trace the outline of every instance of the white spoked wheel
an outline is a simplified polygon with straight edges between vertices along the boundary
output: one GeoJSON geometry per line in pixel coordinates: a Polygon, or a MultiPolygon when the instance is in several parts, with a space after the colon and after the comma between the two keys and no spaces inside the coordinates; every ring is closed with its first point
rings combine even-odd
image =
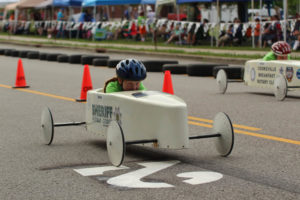
{"type": "Polygon", "coordinates": [[[216,138],[215,143],[217,150],[221,155],[222,156],[226,157],[227,156],[230,154],[233,148],[234,142],[234,134],[232,124],[230,119],[225,113],[221,112],[215,116],[213,126],[213,132],[221,135],[220,137],[216,138]]]}
{"type": "Polygon", "coordinates": [[[285,98],[287,94],[287,82],[285,77],[281,74],[280,74],[275,78],[274,83],[274,92],[275,98],[279,101],[283,101],[285,98]]]}
{"type": "Polygon", "coordinates": [[[122,164],[125,154],[125,144],[124,135],[121,127],[118,122],[114,121],[111,121],[107,131],[107,140],[106,142],[108,154],[110,161],[113,165],[118,167],[119,166],[122,164]]]}
{"type": "Polygon", "coordinates": [[[48,145],[50,145],[52,143],[54,135],[54,129],[53,118],[50,110],[47,106],[42,112],[41,119],[41,132],[44,138],[45,143],[48,145]]]}
{"type": "Polygon", "coordinates": [[[217,81],[218,88],[220,93],[223,94],[226,92],[227,88],[227,76],[226,72],[222,69],[218,71],[216,79],[217,81]]]}

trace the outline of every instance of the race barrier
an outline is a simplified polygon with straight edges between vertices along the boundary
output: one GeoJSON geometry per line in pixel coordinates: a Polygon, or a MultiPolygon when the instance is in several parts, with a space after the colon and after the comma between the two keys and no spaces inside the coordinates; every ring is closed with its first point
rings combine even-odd
{"type": "MultiPolygon", "coordinates": [[[[48,31],[50,29],[57,31],[57,32],[62,30],[70,32],[64,36],[72,38],[79,38],[79,33],[83,31],[97,39],[97,31],[102,30],[101,40],[105,40],[108,34],[112,34],[119,29],[121,29],[128,26],[128,35],[131,35],[130,31],[138,35],[137,26],[137,20],[109,21],[87,22],[59,21],[17,21],[19,22],[11,21],[7,21],[3,20],[5,21],[0,21],[0,28],[3,32],[12,29],[18,34],[23,34],[28,35],[32,29],[36,30],[41,29],[44,31],[48,31]]],[[[210,36],[217,37],[224,31],[226,31],[229,26],[233,25],[233,34],[234,36],[239,26],[242,26],[242,32],[243,36],[246,36],[247,30],[251,27],[251,37],[254,36],[254,30],[257,24],[256,22],[236,23],[204,23],[198,22],[180,21],[164,19],[159,19],[155,20],[151,19],[146,19],[143,23],[148,34],[152,30],[161,28],[162,26],[166,26],[166,32],[170,32],[178,23],[180,26],[180,30],[189,33],[193,29],[195,34],[201,26],[203,29],[203,36],[210,36]]],[[[270,24],[273,26],[277,23],[282,27],[287,26],[287,32],[291,34],[294,29],[297,19],[290,19],[285,21],[284,20],[278,21],[264,21],[260,22],[261,27],[265,27],[266,24],[270,24]]],[[[264,28],[261,28],[261,32],[263,32],[264,28]]]]}

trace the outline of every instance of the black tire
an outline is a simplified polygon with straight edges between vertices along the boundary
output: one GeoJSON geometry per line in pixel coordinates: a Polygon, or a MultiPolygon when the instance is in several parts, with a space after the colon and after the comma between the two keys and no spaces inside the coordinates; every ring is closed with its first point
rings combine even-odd
{"type": "Polygon", "coordinates": [[[190,64],[189,66],[188,64],[187,70],[187,74],[190,76],[213,76],[213,68],[217,66],[223,66],[220,64],[190,64]]]}
{"type": "Polygon", "coordinates": [[[217,66],[213,68],[213,77],[216,78],[218,71],[225,68],[228,68],[228,66],[217,66]]]}
{"type": "Polygon", "coordinates": [[[67,63],[69,60],[69,56],[67,55],[60,55],[57,57],[57,61],[61,63],[67,63]]]}
{"type": "Polygon", "coordinates": [[[95,58],[97,59],[93,59],[93,66],[107,66],[108,64],[108,59],[103,59],[95,58]]]}
{"type": "Polygon", "coordinates": [[[27,54],[27,58],[30,59],[39,59],[39,52],[35,51],[31,51],[33,52],[28,52],[27,54]]]}
{"type": "Polygon", "coordinates": [[[19,57],[22,58],[27,58],[27,55],[28,51],[19,51],[19,57]]]}
{"type": "Polygon", "coordinates": [[[18,57],[19,55],[19,51],[17,50],[13,50],[11,54],[12,57],[18,57]]]}
{"type": "Polygon", "coordinates": [[[93,59],[109,59],[109,57],[107,56],[82,56],[81,59],[81,64],[86,65],[84,64],[92,65],[93,63],[93,59]]]}
{"type": "Polygon", "coordinates": [[[57,57],[62,54],[47,54],[46,60],[49,61],[57,61],[57,57]]]}
{"type": "Polygon", "coordinates": [[[5,53],[5,49],[0,49],[0,55],[4,55],[5,53]]]}
{"type": "Polygon", "coordinates": [[[42,60],[46,60],[47,58],[47,53],[40,53],[39,55],[39,59],[42,60]]]}
{"type": "Polygon", "coordinates": [[[164,64],[178,64],[178,61],[170,60],[163,60],[159,61],[155,60],[147,60],[149,61],[145,60],[147,61],[142,61],[142,62],[145,66],[147,70],[147,71],[152,72],[162,72],[162,68],[164,64]]]}
{"type": "Polygon", "coordinates": [[[225,69],[228,77],[228,79],[243,79],[244,73],[244,67],[240,66],[231,66],[233,67],[228,67],[228,69],[225,69]]]}
{"type": "Polygon", "coordinates": [[[111,59],[113,60],[108,60],[107,66],[110,68],[115,68],[116,66],[121,60],[117,59],[111,59]]]}
{"type": "Polygon", "coordinates": [[[72,64],[80,64],[81,63],[81,59],[82,55],[70,55],[69,58],[69,63],[72,64]]]}
{"type": "Polygon", "coordinates": [[[16,50],[14,49],[5,49],[4,55],[7,56],[11,56],[12,55],[12,51],[16,50]]]}
{"type": "Polygon", "coordinates": [[[167,70],[168,70],[172,73],[170,74],[186,74],[187,69],[187,65],[179,64],[167,64],[163,65],[163,69],[162,67],[163,72],[167,70]]]}
{"type": "Polygon", "coordinates": [[[216,73],[215,76],[216,78],[217,72],[221,69],[222,69],[226,72],[228,79],[243,79],[244,71],[244,67],[240,66],[233,66],[227,67],[221,66],[223,67],[218,67],[217,69],[217,66],[214,70],[214,73],[216,73]]]}

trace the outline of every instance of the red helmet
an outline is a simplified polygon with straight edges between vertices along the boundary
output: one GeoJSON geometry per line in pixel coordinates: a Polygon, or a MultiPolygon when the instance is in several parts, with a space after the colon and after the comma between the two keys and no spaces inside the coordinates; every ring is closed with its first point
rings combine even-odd
{"type": "Polygon", "coordinates": [[[277,41],[279,42],[274,43],[271,48],[275,55],[286,55],[291,53],[291,49],[290,45],[286,42],[282,41],[277,41]]]}

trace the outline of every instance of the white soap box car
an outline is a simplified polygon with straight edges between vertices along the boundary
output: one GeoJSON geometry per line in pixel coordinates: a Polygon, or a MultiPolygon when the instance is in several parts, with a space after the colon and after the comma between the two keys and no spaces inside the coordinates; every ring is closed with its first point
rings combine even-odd
{"type": "Polygon", "coordinates": [[[49,108],[45,108],[42,113],[41,126],[41,131],[44,136],[45,142],[49,145],[52,143],[54,135],[54,127],[62,126],[85,125],[88,131],[99,135],[99,138],[106,140],[109,158],[112,164],[119,167],[123,161],[125,153],[125,146],[131,144],[150,144],[154,147],[160,148],[183,149],[189,147],[189,139],[215,138],[217,149],[222,156],[227,156],[231,153],[234,142],[234,134],[231,122],[228,116],[223,113],[218,113],[214,120],[213,133],[205,135],[195,136],[190,137],[188,133],[187,110],[187,106],[185,102],[177,96],[156,91],[129,91],[110,93],[103,93],[103,89],[88,90],[86,108],[86,122],[53,123],[53,118],[49,108]]]}
{"type": "MultiPolygon", "coordinates": [[[[291,90],[296,88],[300,88],[300,61],[290,60],[277,60],[271,61],[255,60],[251,60],[246,62],[244,72],[243,83],[244,81],[245,85],[262,88],[268,88],[273,89],[276,99],[281,101],[285,99],[288,90],[291,90]]],[[[240,82],[242,81],[231,80],[227,80],[227,76],[224,70],[219,70],[216,78],[219,89],[220,92],[224,94],[227,88],[227,83],[232,82],[240,82]]]]}

